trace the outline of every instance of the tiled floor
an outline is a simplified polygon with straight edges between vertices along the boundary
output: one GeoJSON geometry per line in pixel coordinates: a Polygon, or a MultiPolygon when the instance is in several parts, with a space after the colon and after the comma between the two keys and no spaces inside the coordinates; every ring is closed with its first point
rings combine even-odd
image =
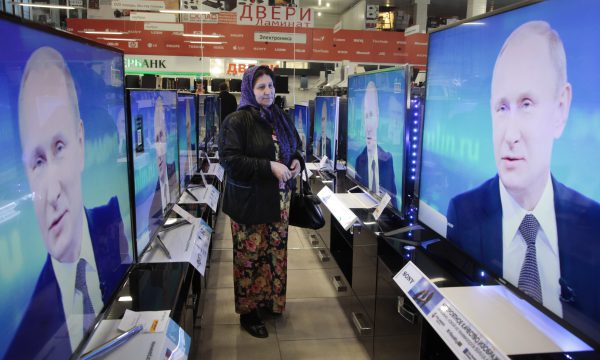
{"type": "Polygon", "coordinates": [[[195,332],[192,353],[195,359],[261,359],[283,359],[287,360],[304,359],[370,359],[347,314],[360,305],[350,292],[335,292],[330,277],[341,273],[333,259],[323,262],[313,247],[305,230],[291,227],[289,231],[288,258],[288,286],[286,311],[280,319],[265,318],[269,334],[268,339],[257,339],[246,333],[239,325],[239,317],[234,311],[234,301],[232,271],[232,243],[229,218],[220,214],[215,230],[210,268],[208,272],[207,287],[204,291],[204,311],[195,332]]]}

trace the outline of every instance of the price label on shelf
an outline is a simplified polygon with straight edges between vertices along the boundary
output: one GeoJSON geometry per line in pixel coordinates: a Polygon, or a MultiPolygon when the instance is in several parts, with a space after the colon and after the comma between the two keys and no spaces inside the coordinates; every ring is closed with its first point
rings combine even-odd
{"type": "Polygon", "coordinates": [[[472,323],[442,294],[434,283],[410,260],[393,278],[396,283],[438,334],[459,359],[474,360],[509,360],[508,356],[504,353],[472,323]]]}
{"type": "Polygon", "coordinates": [[[319,166],[322,169],[327,167],[327,163],[328,159],[326,155],[323,155],[320,161],[319,166]]]}
{"type": "Polygon", "coordinates": [[[316,195],[321,199],[322,203],[326,206],[332,215],[340,224],[346,231],[359,219],[333,192],[329,187],[326,186],[316,195]]]}
{"type": "Polygon", "coordinates": [[[219,199],[220,192],[212,185],[207,185],[206,190],[203,195],[204,195],[201,201],[201,202],[205,203],[216,213],[219,199]]]}
{"type": "Polygon", "coordinates": [[[224,177],[224,168],[218,163],[214,163],[210,164],[209,174],[212,175],[216,176],[219,181],[222,182],[224,177]]]}
{"type": "Polygon", "coordinates": [[[379,204],[377,206],[373,213],[374,220],[378,220],[384,210],[391,200],[390,194],[386,193],[379,204]]]}

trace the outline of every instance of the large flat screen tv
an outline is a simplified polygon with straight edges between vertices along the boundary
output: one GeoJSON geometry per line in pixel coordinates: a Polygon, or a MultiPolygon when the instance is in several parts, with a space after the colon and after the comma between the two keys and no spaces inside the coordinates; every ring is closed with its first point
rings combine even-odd
{"type": "Polygon", "coordinates": [[[309,130],[309,121],[308,106],[306,105],[296,104],[294,107],[294,118],[295,126],[297,130],[301,140],[302,144],[301,143],[303,153],[306,154],[307,149],[307,145],[309,130]]]}
{"type": "Polygon", "coordinates": [[[206,135],[206,149],[210,152],[217,147],[218,137],[220,125],[220,115],[219,113],[220,109],[219,98],[215,95],[202,95],[201,98],[204,105],[203,109],[204,111],[206,135]]]}
{"type": "Polygon", "coordinates": [[[315,100],[315,109],[313,131],[313,154],[317,159],[321,160],[324,154],[327,158],[327,165],[331,170],[335,170],[335,165],[336,161],[335,157],[338,132],[339,104],[339,98],[334,96],[317,96],[315,100]]]}
{"type": "Polygon", "coordinates": [[[402,67],[364,73],[358,75],[350,76],[348,80],[348,96],[347,175],[375,195],[379,197],[386,193],[390,194],[392,206],[401,213],[403,187],[404,149],[407,87],[406,76],[406,69],[402,67]]]}
{"type": "Polygon", "coordinates": [[[179,145],[179,169],[180,189],[183,191],[188,184],[191,178],[196,171],[198,163],[196,149],[196,131],[197,115],[195,103],[195,95],[187,93],[178,93],[177,98],[177,111],[178,131],[179,137],[178,141],[179,145]]]}
{"type": "Polygon", "coordinates": [[[600,224],[600,184],[598,167],[600,150],[600,73],[594,70],[600,60],[600,44],[596,38],[595,23],[600,4],[583,0],[565,1],[550,0],[531,4],[455,26],[430,34],[419,207],[419,220],[446,238],[497,276],[504,279],[534,304],[540,305],[576,329],[597,347],[600,342],[600,288],[594,283],[600,276],[600,243],[596,226],[600,224]]]}
{"type": "Polygon", "coordinates": [[[133,166],[135,189],[136,232],[137,251],[140,256],[163,222],[164,215],[177,200],[179,196],[177,124],[177,91],[161,90],[133,90],[129,92],[130,115],[132,131],[134,138],[132,142],[133,148],[133,166]],[[143,147],[136,146],[140,141],[136,136],[142,136],[143,147]]]}
{"type": "Polygon", "coordinates": [[[0,179],[0,320],[2,326],[0,341],[0,358],[21,359],[65,359],[75,352],[92,328],[98,315],[110,301],[121,283],[132,260],[131,237],[131,213],[128,174],[127,147],[119,147],[126,138],[123,54],[116,49],[102,46],[71,35],[0,14],[0,30],[5,35],[0,42],[4,50],[0,60],[0,138],[2,169],[0,179]]]}

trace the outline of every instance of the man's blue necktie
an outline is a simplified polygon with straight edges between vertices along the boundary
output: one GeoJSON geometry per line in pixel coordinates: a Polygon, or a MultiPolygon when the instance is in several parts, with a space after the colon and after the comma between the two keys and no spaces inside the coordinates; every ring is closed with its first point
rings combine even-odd
{"type": "Polygon", "coordinates": [[[86,269],[86,262],[83,258],[79,260],[77,265],[75,285],[75,289],[79,291],[82,295],[83,301],[83,329],[84,333],[88,331],[91,327],[95,318],[95,314],[89,293],[87,285],[85,267],[86,269]]]}
{"type": "Polygon", "coordinates": [[[371,191],[374,193],[376,193],[376,182],[375,184],[376,179],[376,175],[375,173],[376,169],[376,165],[375,160],[372,160],[371,164],[372,176],[371,187],[371,191]]]}
{"type": "Polygon", "coordinates": [[[536,218],[531,214],[527,214],[522,221],[519,227],[519,231],[522,235],[526,243],[526,252],[518,282],[518,288],[523,291],[537,301],[542,303],[542,296],[541,285],[536,253],[536,238],[540,225],[536,218]]]}

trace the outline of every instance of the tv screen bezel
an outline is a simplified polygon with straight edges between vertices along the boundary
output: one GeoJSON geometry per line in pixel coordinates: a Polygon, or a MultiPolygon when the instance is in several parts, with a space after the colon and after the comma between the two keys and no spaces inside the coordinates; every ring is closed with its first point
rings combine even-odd
{"type": "MultiPolygon", "coordinates": [[[[179,176],[180,174],[176,170],[178,193],[176,200],[168,204],[163,213],[163,215],[159,226],[150,234],[148,243],[144,247],[138,254],[138,262],[150,248],[154,238],[162,229],[169,216],[174,205],[178,203],[181,198],[183,192],[180,186],[179,176]]],[[[130,164],[131,174],[130,180],[131,184],[130,193],[133,192],[133,196],[134,216],[131,217],[135,220],[133,224],[136,228],[133,230],[135,233],[135,238],[136,247],[135,251],[137,252],[137,214],[135,211],[135,185],[134,174],[133,151],[131,152],[132,160],[130,164]]],[[[127,89],[127,100],[128,104],[127,112],[129,119],[132,119],[131,113],[130,98],[131,92],[177,92],[176,90],[168,89],[169,90],[161,89],[127,89]]],[[[129,132],[128,136],[132,136],[131,127],[131,123],[128,123],[129,132]]],[[[177,150],[176,161],[179,161],[179,148],[177,145],[177,150]]],[[[133,137],[129,137],[129,141],[133,144],[133,137]]],[[[174,105],[177,107],[177,100],[174,105]]],[[[177,139],[180,133],[177,132],[177,139]]]]}
{"type": "MultiPolygon", "coordinates": [[[[408,168],[407,164],[408,143],[406,140],[410,129],[406,124],[408,117],[407,110],[408,112],[407,103],[409,98],[410,86],[410,79],[408,76],[408,72],[409,66],[405,65],[393,67],[377,70],[373,70],[366,72],[354,74],[348,76],[348,84],[352,78],[366,76],[373,74],[396,71],[400,70],[404,72],[405,82],[405,90],[403,102],[405,114],[402,135],[404,140],[403,141],[401,157],[403,162],[401,180],[401,189],[397,193],[396,198],[400,200],[401,203],[399,208],[394,207],[390,201],[386,208],[391,211],[401,219],[405,219],[405,210],[408,205],[406,189],[408,172],[406,171],[408,168]]],[[[367,186],[349,175],[348,171],[346,171],[346,178],[361,189],[363,192],[367,193],[379,202],[382,200],[386,192],[379,194],[375,194],[370,191],[367,186]]],[[[350,98],[350,92],[348,89],[348,101],[350,98]]],[[[348,145],[348,139],[346,139],[346,148],[348,145]]],[[[346,160],[348,160],[348,155],[346,152],[346,160]]],[[[348,120],[349,118],[349,108],[348,110],[348,120]]],[[[346,138],[348,137],[348,133],[346,132],[346,138]]]]}
{"type": "MultiPolygon", "coordinates": [[[[83,338],[74,348],[71,356],[78,357],[90,340],[100,322],[107,317],[109,307],[115,302],[119,292],[125,284],[131,270],[138,261],[135,246],[135,211],[132,201],[135,195],[132,187],[133,175],[131,166],[133,157],[131,138],[128,134],[131,130],[126,126],[125,132],[126,136],[126,147],[128,186],[128,199],[131,222],[130,244],[131,248],[132,260],[119,283],[113,290],[112,294],[107,297],[108,301],[104,303],[88,332],[83,334],[83,338]]],[[[128,103],[127,91],[125,87],[125,71],[124,52],[120,49],[87,39],[73,34],[66,31],[60,30],[9,14],[0,11],[0,21],[6,21],[32,30],[36,30],[46,34],[69,40],[115,53],[120,57],[123,66],[120,78],[122,85],[121,87],[123,95],[123,108],[125,115],[125,120],[126,124],[129,122],[127,109],[128,103]]]]}
{"type": "MultiPolygon", "coordinates": [[[[572,323],[560,317],[519,289],[499,274],[495,273],[477,259],[472,257],[464,250],[441,234],[429,224],[422,221],[421,214],[422,201],[420,197],[422,170],[423,163],[422,159],[423,145],[423,138],[427,111],[427,107],[423,106],[423,121],[420,127],[419,134],[419,138],[420,144],[418,152],[418,172],[413,195],[417,203],[417,212],[416,217],[418,224],[431,231],[437,234],[442,241],[449,244],[463,256],[464,261],[484,272],[488,276],[499,284],[503,285],[560,325],[571,332],[596,350],[600,350],[600,343],[587,335],[572,323]]],[[[429,44],[431,44],[431,39],[436,34],[462,25],[524,8],[547,1],[548,0],[526,0],[521,2],[503,7],[499,9],[450,24],[439,28],[433,29],[430,33],[429,44]]],[[[428,46],[426,75],[425,82],[426,86],[429,82],[431,74],[429,66],[431,46],[428,46]]],[[[426,95],[423,101],[425,105],[426,95]]],[[[470,273],[465,276],[471,277],[470,273]]],[[[428,203],[422,202],[428,206],[428,203]]]]}

